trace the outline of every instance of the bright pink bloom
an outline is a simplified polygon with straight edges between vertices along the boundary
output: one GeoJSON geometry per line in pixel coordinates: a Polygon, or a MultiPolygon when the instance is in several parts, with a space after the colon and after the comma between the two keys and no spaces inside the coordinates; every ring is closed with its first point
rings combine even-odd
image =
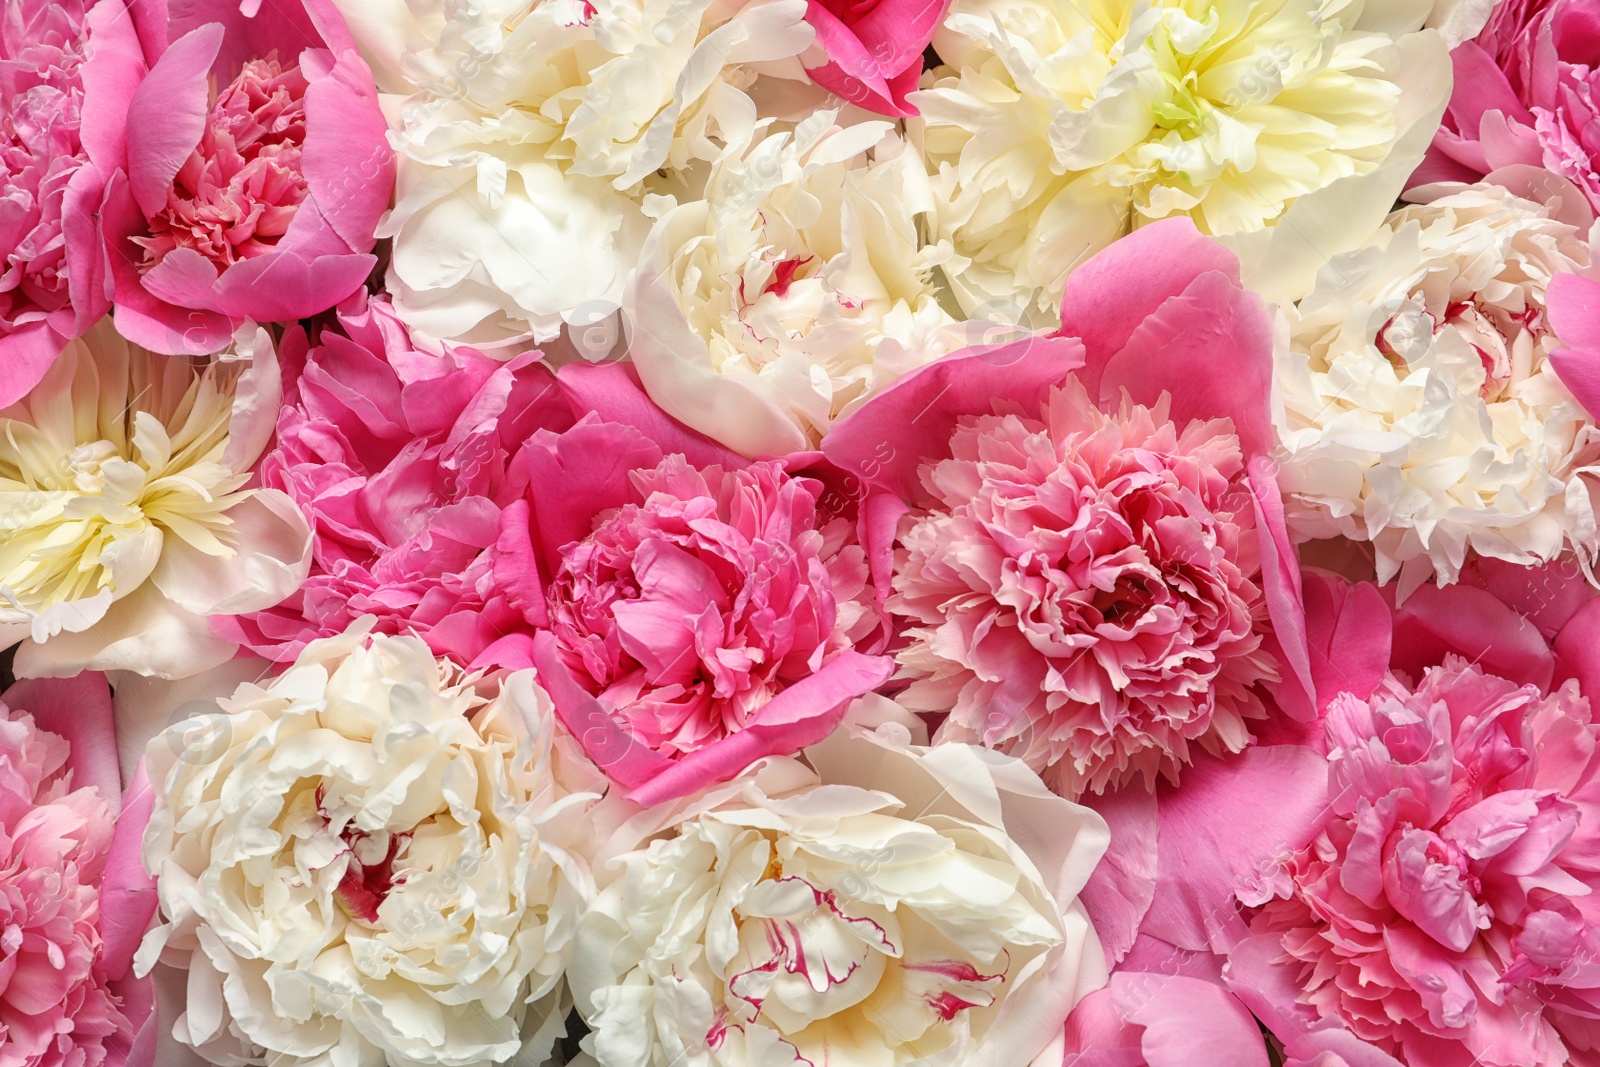
{"type": "Polygon", "coordinates": [[[1327,711],[1330,815],[1320,836],[1289,859],[1287,898],[1269,901],[1250,924],[1256,936],[1270,938],[1303,991],[1298,1000],[1408,1063],[1541,1067],[1569,1062],[1559,1029],[1568,1008],[1584,1016],[1600,1010],[1600,907],[1593,894],[1600,881],[1600,731],[1575,681],[1547,693],[1487,673],[1452,654],[1413,686],[1391,675],[1367,699],[1344,693],[1327,711]]]}
{"type": "Polygon", "coordinates": [[[1453,94],[1426,160],[1411,179],[1412,186],[1443,180],[1474,182],[1497,169],[1518,164],[1545,168],[1574,182],[1600,211],[1600,174],[1595,163],[1600,147],[1600,23],[1589,0],[1501,0],[1477,39],[1460,44],[1452,53],[1455,76],[1453,94]]]}
{"type": "Polygon", "coordinates": [[[152,914],[153,893],[137,862],[137,845],[149,809],[127,810],[124,828],[115,817],[123,804],[110,719],[110,693],[102,675],[84,675],[68,681],[24,683],[7,692],[0,708],[0,1066],[12,1067],[112,1067],[149,1063],[154,1033],[149,984],[128,978],[132,952],[152,914]],[[67,728],[74,740],[46,731],[22,705],[37,708],[39,720],[67,728]]]}
{"type": "Polygon", "coordinates": [[[496,640],[544,616],[537,581],[527,595],[497,580],[507,566],[496,547],[504,538],[527,556],[526,472],[512,469],[512,459],[536,426],[571,424],[552,378],[533,353],[502,363],[468,349],[448,349],[438,356],[415,350],[387,300],[358,294],[338,310],[337,326],[310,339],[299,326],[289,331],[280,347],[285,379],[284,405],[278,417],[276,446],[260,463],[264,485],[285,491],[309,517],[314,536],[312,572],[296,593],[270,610],[216,621],[224,636],[278,662],[292,661],[309,641],[342,633],[357,617],[375,615],[380,633],[417,633],[438,653],[471,664],[496,640]]]}
{"type": "Polygon", "coordinates": [[[917,711],[947,714],[936,740],[980,743],[1017,753],[1068,794],[1177,775],[1195,751],[1235,752],[1251,741],[1245,720],[1264,713],[1259,686],[1275,686],[1276,702],[1293,715],[1310,714],[1309,681],[1293,557],[1269,460],[1270,322],[1256,299],[1239,288],[1237,260],[1181,219],[1146,227],[1096,256],[1069,280],[1060,334],[959,353],[905,376],[837,426],[824,443],[825,454],[873,488],[869,509],[910,507],[900,525],[892,610],[910,620],[900,673],[913,683],[899,699],[917,711]]]}
{"type": "Polygon", "coordinates": [[[812,79],[845,100],[871,111],[895,117],[916,116],[918,110],[905,99],[916,88],[923,69],[923,56],[949,5],[949,0],[808,0],[807,20],[816,31],[816,43],[826,54],[826,63],[806,69],[812,79]]]}
{"type": "Polygon", "coordinates": [[[110,256],[118,330],[147,349],[178,354],[211,352],[225,344],[242,321],[286,321],[315,315],[339,303],[361,287],[374,266],[375,225],[393,193],[394,163],[371,75],[342,26],[330,17],[316,22],[293,3],[283,10],[267,4],[252,18],[221,7],[218,21],[194,26],[195,16],[173,21],[174,41],[135,90],[120,102],[126,127],[123,171],[109,182],[102,226],[110,256]]]}
{"type": "Polygon", "coordinates": [[[23,0],[5,5],[0,26],[0,254],[0,407],[15,402],[37,383],[67,340],[80,336],[111,306],[105,286],[105,256],[93,227],[109,172],[106,165],[121,134],[95,122],[95,112],[143,67],[144,55],[130,11],[121,0],[23,0]]]}

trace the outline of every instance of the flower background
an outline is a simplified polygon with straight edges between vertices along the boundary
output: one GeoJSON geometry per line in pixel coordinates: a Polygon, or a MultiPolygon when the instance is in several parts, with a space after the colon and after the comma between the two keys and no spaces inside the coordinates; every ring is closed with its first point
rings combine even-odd
{"type": "Polygon", "coordinates": [[[1600,1065],[1600,501],[1599,7],[1572,0],[16,0],[0,24],[0,1067],[796,1067],[1552,1067],[1600,1065]]]}

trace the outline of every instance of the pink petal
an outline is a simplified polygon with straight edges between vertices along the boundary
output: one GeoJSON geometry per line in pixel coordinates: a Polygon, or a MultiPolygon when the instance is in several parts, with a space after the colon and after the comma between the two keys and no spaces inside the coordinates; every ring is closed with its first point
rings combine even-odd
{"type": "Polygon", "coordinates": [[[1453,652],[1479,664],[1484,672],[1545,689],[1550,684],[1555,664],[1554,654],[1535,625],[1487,591],[1458,584],[1443,588],[1429,585],[1419,588],[1394,614],[1393,647],[1390,666],[1419,678],[1425,668],[1441,663],[1445,655],[1453,652]]]}
{"type": "Polygon", "coordinates": [[[749,462],[738,454],[675,421],[644,393],[632,364],[612,363],[591,364],[573,363],[560,368],[557,375],[560,388],[575,412],[595,412],[602,421],[632,427],[660,448],[662,455],[681,454],[694,466],[703,467],[715,465],[728,469],[743,469],[749,462]]]}
{"type": "MultiPolygon", "coordinates": [[[[305,96],[307,132],[301,159],[309,193],[325,218],[352,251],[365,253],[372,249],[378,219],[388,207],[393,194],[395,178],[394,153],[387,140],[387,126],[379,106],[371,74],[358,55],[352,52],[341,55],[329,73],[311,80],[305,96]]],[[[335,301],[324,301],[323,308],[335,301]]]]}
{"type": "Polygon", "coordinates": [[[286,65],[295,62],[304,49],[326,47],[303,0],[258,0],[253,4],[239,0],[169,0],[171,25],[168,37],[176,38],[203,24],[218,24],[224,32],[210,68],[224,84],[233,77],[245,62],[275,50],[286,65]]]}
{"type": "Polygon", "coordinates": [[[598,416],[588,415],[566,433],[556,434],[541,430],[534,434],[523,453],[528,463],[530,493],[540,538],[537,547],[552,574],[564,546],[591,534],[594,517],[637,498],[629,473],[638,469],[651,469],[660,463],[663,455],[656,444],[631,427],[602,422],[598,416]]]}
{"type": "Polygon", "coordinates": [[[117,3],[98,3],[89,11],[86,24],[93,46],[81,69],[84,96],[81,107],[80,139],[90,160],[106,175],[126,166],[126,135],[129,107],[136,90],[146,73],[146,59],[134,21],[128,17],[127,9],[117,3]]]}
{"type": "Polygon", "coordinates": [[[315,315],[344,300],[362,286],[378,260],[370,254],[322,255],[307,259],[288,251],[275,251],[233,264],[222,273],[215,290],[215,309],[233,318],[269,322],[289,321],[315,315]]]}
{"type": "Polygon", "coordinates": [[[173,42],[134,93],[128,105],[128,171],[133,197],[147,217],[155,214],[165,206],[169,188],[183,162],[197,146],[204,131],[209,105],[208,73],[223,41],[223,25],[213,22],[197,28],[173,42]]]}
{"type": "Polygon", "coordinates": [[[74,788],[95,787],[114,815],[119,809],[123,790],[118,766],[110,689],[105,676],[97,672],[84,672],[71,678],[27,679],[16,682],[0,697],[7,706],[31,713],[40,729],[63,736],[70,745],[69,767],[74,788]]]}
{"type": "Polygon", "coordinates": [[[1269,1062],[1263,1037],[1250,1014],[1229,992],[1218,985],[1186,977],[1121,972],[1112,976],[1109,989],[1129,1020],[1145,1028],[1140,1047],[1151,1067],[1267,1067],[1269,1062]]]}
{"type": "Polygon", "coordinates": [[[1097,933],[1109,964],[1117,966],[1132,946],[1154,896],[1157,872],[1159,818],[1155,794],[1144,789],[1128,788],[1101,795],[1088,794],[1081,801],[1104,817],[1111,831],[1111,844],[1080,896],[1097,933]]]}
{"type": "Polygon", "coordinates": [[[0,337],[0,407],[8,406],[20,400],[39,383],[67,342],[66,338],[53,329],[45,321],[31,323],[12,333],[0,337]]]}
{"type": "Polygon", "coordinates": [[[108,976],[116,980],[130,971],[134,954],[154,914],[157,902],[155,879],[146,872],[141,861],[142,839],[153,809],[154,796],[141,759],[122,801],[122,811],[115,828],[107,857],[100,898],[100,930],[103,941],[101,965],[108,976]]]}

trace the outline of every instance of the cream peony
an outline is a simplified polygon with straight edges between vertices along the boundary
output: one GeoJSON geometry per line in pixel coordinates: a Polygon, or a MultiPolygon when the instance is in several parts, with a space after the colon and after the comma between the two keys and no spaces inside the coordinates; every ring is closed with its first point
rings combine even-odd
{"type": "Polygon", "coordinates": [[[699,799],[669,832],[609,864],[613,877],[584,917],[569,974],[576,1003],[594,1033],[584,1045],[603,1067],[763,1067],[811,1063],[988,1067],[1060,1064],[1062,1023],[1074,1003],[1106,978],[1099,943],[1076,896],[1110,839],[1097,814],[1053,795],[1018,760],[966,746],[909,747],[902,727],[889,725],[872,734],[842,731],[806,753],[818,775],[792,760],[771,760],[750,775],[699,799]]]}
{"type": "Polygon", "coordinates": [[[939,302],[930,274],[948,252],[948,245],[923,247],[917,222],[932,206],[927,180],[916,154],[882,121],[835,127],[835,112],[811,115],[791,133],[774,133],[749,145],[735,144],[712,170],[703,199],[676,206],[655,223],[625,306],[630,355],[650,396],[678,420],[750,457],[814,448],[833,420],[906,371],[972,342],[939,302]]]}
{"type": "Polygon", "coordinates": [[[1394,212],[1368,248],[1336,257],[1319,275],[1316,289],[1288,313],[1290,341],[1278,357],[1280,473],[1291,529],[1299,538],[1347,537],[1374,543],[1380,582],[1400,576],[1403,594],[1430,577],[1452,583],[1470,551],[1527,566],[1549,560],[1570,546],[1587,569],[1600,549],[1593,503],[1600,477],[1600,435],[1546,361],[1555,340],[1545,321],[1545,291],[1553,274],[1590,268],[1597,238],[1576,188],[1545,205],[1488,184],[1415,190],[1429,202],[1394,212]]]}
{"type": "Polygon", "coordinates": [[[679,193],[694,182],[690,169],[715,157],[730,132],[749,128],[756,115],[748,90],[760,69],[773,64],[804,80],[798,57],[813,40],[803,0],[758,0],[714,4],[709,0],[495,0],[473,3],[337,0],[384,91],[408,96],[391,110],[400,159],[397,204],[379,234],[395,238],[388,282],[399,314],[421,335],[487,347],[554,338],[567,316],[604,304],[615,309],[648,225],[641,204],[652,193],[679,193]]]}
{"type": "Polygon", "coordinates": [[[1067,274],[1097,251],[1139,225],[1176,214],[1188,214],[1204,234],[1225,236],[1244,261],[1247,284],[1275,300],[1299,296],[1327,255],[1358,246],[1382,218],[1425,150],[1449,95],[1450,75],[1444,42],[1434,31],[1420,31],[1428,4],[1353,0],[955,0],[933,45],[944,62],[911,98],[923,114],[922,135],[938,201],[936,234],[953,242],[957,256],[945,269],[964,309],[1012,301],[1039,325],[1054,324],[1067,274]]]}
{"type": "Polygon", "coordinates": [[[585,864],[570,849],[583,841],[599,775],[556,730],[550,701],[528,670],[511,675],[488,697],[414,638],[373,636],[366,621],[342,636],[312,642],[288,671],[264,687],[245,683],[225,700],[205,746],[186,746],[188,723],[179,722],[151,741],[146,755],[157,804],[143,844],[145,865],[157,876],[163,923],[148,933],[138,960],[143,970],[160,961],[190,970],[185,1008],[173,1035],[215,1064],[439,1065],[457,1067],[504,1062],[520,1053],[538,1064],[562,1030],[566,1011],[561,976],[578,918],[593,888],[585,864]]]}
{"type": "Polygon", "coordinates": [[[294,591],[309,571],[310,531],[302,514],[281,491],[248,488],[252,468],[272,434],[281,385],[271,342],[264,330],[244,330],[238,351],[210,362],[151,355],[120,338],[108,317],[67,347],[35,390],[0,415],[0,642],[22,644],[15,661],[19,676],[71,676],[83,670],[124,670],[170,677],[199,672],[228,659],[236,648],[211,634],[205,616],[269,608],[294,591]]]}

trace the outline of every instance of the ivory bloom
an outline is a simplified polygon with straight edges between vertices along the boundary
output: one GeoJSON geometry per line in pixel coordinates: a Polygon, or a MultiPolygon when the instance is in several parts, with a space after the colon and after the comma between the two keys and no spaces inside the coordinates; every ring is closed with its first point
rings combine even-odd
{"type": "Polygon", "coordinates": [[[1025,1066],[1058,1039],[1070,1006],[1106,977],[1100,948],[1076,895],[1110,838],[1096,814],[1053,795],[1020,762],[966,746],[908,747],[902,727],[889,725],[872,734],[841,732],[806,753],[818,773],[784,759],[691,804],[688,817],[655,841],[612,862],[615,877],[583,918],[569,975],[577,1005],[594,1032],[586,1045],[602,1067],[825,1064],[1025,1066]]]}
{"type": "Polygon", "coordinates": [[[160,961],[189,969],[187,1000],[173,1034],[217,1064],[376,1063],[465,1067],[503,1062],[519,1054],[542,1063],[565,1020],[561,973],[590,884],[586,866],[568,847],[583,838],[597,773],[556,732],[550,701],[528,670],[508,677],[487,697],[416,638],[372,635],[366,622],[343,635],[310,643],[292,668],[265,686],[246,684],[218,704],[224,714],[204,750],[184,747],[184,721],[152,740],[146,755],[158,802],[144,841],[145,865],[157,875],[163,921],[139,949],[142,969],[160,961]]]}
{"type": "Polygon", "coordinates": [[[949,247],[922,245],[917,220],[931,208],[929,187],[915,154],[884,122],[835,127],[835,112],[818,112],[793,130],[732,148],[712,169],[704,199],[681,204],[663,215],[650,234],[626,305],[630,354],[651,397],[678,420],[747,456],[778,455],[814,447],[835,419],[905,372],[969,343],[938,301],[931,274],[949,247]]]}
{"type": "Polygon", "coordinates": [[[1417,31],[1428,11],[1404,14],[1399,5],[1353,0],[1239,0],[1223,4],[1191,0],[955,0],[933,44],[944,63],[911,99],[926,120],[922,134],[938,200],[937,236],[951,240],[960,258],[945,269],[964,309],[1005,302],[1041,326],[1054,323],[1066,275],[1095,252],[1141,224],[1184,213],[1207,235],[1233,235],[1251,287],[1276,300],[1298,296],[1327,255],[1360,245],[1383,216],[1425,150],[1448,96],[1450,81],[1444,43],[1435,31],[1417,31]]]}
{"type": "Polygon", "coordinates": [[[429,337],[489,347],[556,337],[566,316],[600,301],[615,309],[649,223],[641,208],[648,194],[680,192],[690,166],[715,158],[720,142],[754,122],[755,108],[746,92],[761,65],[783,60],[803,80],[798,57],[814,40],[803,0],[765,0],[713,5],[710,0],[492,0],[472,5],[336,0],[385,91],[408,96],[397,110],[396,143],[400,156],[397,204],[379,234],[396,238],[387,287],[407,325],[429,337]]]}
{"type": "Polygon", "coordinates": [[[235,647],[211,634],[204,616],[266,608],[293,592],[308,572],[310,531],[298,508],[279,491],[248,488],[252,467],[270,438],[280,388],[271,341],[261,329],[245,333],[232,361],[195,362],[150,354],[119,337],[108,317],[67,347],[35,390],[0,415],[0,641],[21,644],[16,669],[23,676],[69,676],[84,670],[125,670],[171,677],[195,673],[228,659],[235,647]]]}
{"type": "Polygon", "coordinates": [[[1393,213],[1370,247],[1338,257],[1319,276],[1315,290],[1288,313],[1290,340],[1278,363],[1280,471],[1291,528],[1301,539],[1341,536],[1374,542],[1380,582],[1399,576],[1406,590],[1436,575],[1441,584],[1454,581],[1469,551],[1523,565],[1546,562],[1571,547],[1586,568],[1600,551],[1593,499],[1600,475],[1600,439],[1585,411],[1551,369],[1548,355],[1558,344],[1546,321],[1546,290],[1555,274],[1589,269],[1594,257],[1589,215],[1576,189],[1568,189],[1561,208],[1518,197],[1499,185],[1435,188],[1431,202],[1393,213]]]}

